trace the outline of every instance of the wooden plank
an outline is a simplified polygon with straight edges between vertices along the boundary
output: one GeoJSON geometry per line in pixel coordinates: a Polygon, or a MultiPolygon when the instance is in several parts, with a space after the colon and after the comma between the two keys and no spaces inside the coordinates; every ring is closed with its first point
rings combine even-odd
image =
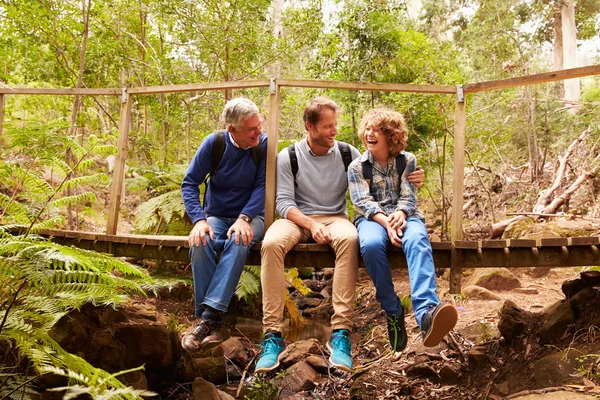
{"type": "Polygon", "coordinates": [[[234,89],[259,88],[269,87],[270,83],[268,80],[241,80],[239,81],[215,82],[205,83],[187,84],[141,87],[131,88],[127,91],[132,94],[150,94],[169,93],[188,92],[212,90],[234,89]]]}
{"type": "Polygon", "coordinates": [[[3,126],[4,115],[5,101],[5,96],[4,94],[0,94],[0,139],[2,138],[3,126]]]}
{"type": "Polygon", "coordinates": [[[265,231],[271,226],[275,219],[276,182],[277,153],[278,147],[278,133],[280,106],[280,90],[276,80],[273,80],[269,99],[268,135],[266,167],[265,202],[265,231]]]}
{"type": "Polygon", "coordinates": [[[510,239],[508,243],[508,246],[512,248],[523,248],[530,247],[528,248],[537,247],[537,240],[533,239],[510,239]]]}
{"type": "Polygon", "coordinates": [[[447,85],[428,85],[408,84],[386,83],[352,82],[337,82],[317,80],[278,80],[278,85],[282,87],[307,88],[332,89],[349,90],[363,90],[389,92],[400,92],[440,94],[452,94],[456,93],[456,87],[447,85]]]}
{"type": "MultiPolygon", "coordinates": [[[[464,169],[465,143],[466,121],[466,99],[457,97],[455,108],[454,137],[454,159],[453,182],[452,219],[451,227],[452,225],[451,237],[452,243],[463,239],[463,211],[464,169]]],[[[461,290],[462,268],[462,250],[454,248],[452,251],[452,263],[450,275],[450,293],[455,294],[460,294],[461,290]]]]}
{"type": "Polygon", "coordinates": [[[481,243],[481,248],[506,248],[508,243],[507,240],[482,240],[481,243]]]}
{"type": "Polygon", "coordinates": [[[571,246],[592,245],[596,245],[600,244],[600,237],[596,236],[591,236],[589,237],[572,237],[571,240],[571,246]]]}
{"type": "Polygon", "coordinates": [[[480,245],[479,241],[469,241],[459,240],[455,242],[454,243],[455,247],[461,249],[476,249],[480,247],[480,245]]]}
{"type": "Polygon", "coordinates": [[[483,82],[468,84],[463,85],[465,93],[469,93],[493,90],[510,88],[518,86],[523,86],[543,83],[563,80],[567,79],[576,78],[600,74],[600,65],[593,65],[591,66],[567,69],[543,73],[500,80],[483,82]]]}
{"type": "Polygon", "coordinates": [[[452,247],[452,242],[448,242],[444,241],[445,242],[430,242],[431,246],[433,250],[450,250],[452,247]]]}
{"type": "Polygon", "coordinates": [[[129,128],[131,115],[132,95],[128,91],[125,101],[122,100],[120,113],[119,130],[119,135],[117,141],[117,154],[113,171],[113,176],[110,197],[107,226],[106,231],[107,234],[117,234],[119,213],[123,187],[125,170],[125,163],[127,155],[127,150],[129,128]]]}
{"type": "Polygon", "coordinates": [[[77,88],[79,89],[71,88],[20,88],[0,87],[0,94],[21,95],[79,95],[90,96],[101,95],[116,96],[121,94],[121,88],[77,88]]]}
{"type": "Polygon", "coordinates": [[[541,246],[555,247],[556,246],[568,246],[569,244],[569,238],[564,238],[560,237],[562,238],[541,238],[541,246]]]}

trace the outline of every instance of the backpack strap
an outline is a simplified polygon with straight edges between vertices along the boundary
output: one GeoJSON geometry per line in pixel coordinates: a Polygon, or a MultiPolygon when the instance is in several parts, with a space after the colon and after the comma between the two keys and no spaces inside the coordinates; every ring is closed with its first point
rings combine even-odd
{"type": "Polygon", "coordinates": [[[352,157],[350,149],[350,147],[347,143],[341,142],[337,142],[342,158],[344,165],[346,173],[349,165],[352,161],[352,157]]]}
{"type": "Polygon", "coordinates": [[[210,178],[214,173],[221,161],[225,150],[226,145],[225,136],[225,130],[220,130],[215,132],[215,136],[213,146],[211,153],[212,157],[212,163],[211,168],[208,173],[205,177],[203,182],[204,190],[204,194],[202,204],[203,208],[206,204],[206,195],[208,187],[208,182],[210,178]]]}
{"type": "Polygon", "coordinates": [[[294,186],[296,187],[298,186],[296,180],[297,173],[299,168],[298,165],[298,161],[297,157],[295,144],[292,144],[288,146],[288,152],[290,160],[290,163],[293,175],[294,181],[294,186]]]}
{"type": "Polygon", "coordinates": [[[263,153],[261,144],[259,143],[260,144],[251,148],[251,152],[252,158],[257,168],[257,170],[260,164],[263,159],[263,153]]]}
{"type": "MultiPolygon", "coordinates": [[[[362,170],[364,179],[368,182],[370,194],[373,192],[372,183],[372,165],[368,159],[362,162],[362,170]]],[[[406,165],[406,159],[404,154],[399,154],[396,158],[396,169],[401,181],[402,179],[402,175],[405,169],[406,165]]]]}

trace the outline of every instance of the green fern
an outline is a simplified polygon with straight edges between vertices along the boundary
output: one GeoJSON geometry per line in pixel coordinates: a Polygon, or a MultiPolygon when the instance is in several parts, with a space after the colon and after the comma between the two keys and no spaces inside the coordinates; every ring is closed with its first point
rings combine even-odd
{"type": "Polygon", "coordinates": [[[240,279],[236,288],[235,293],[236,297],[241,300],[248,300],[250,297],[258,295],[260,292],[261,287],[260,280],[260,266],[244,266],[240,279]]]}
{"type": "Polygon", "coordinates": [[[137,232],[157,232],[162,224],[169,224],[175,219],[183,219],[185,212],[185,207],[182,198],[180,188],[160,195],[153,198],[140,205],[136,210],[134,216],[134,225],[137,232]]]}

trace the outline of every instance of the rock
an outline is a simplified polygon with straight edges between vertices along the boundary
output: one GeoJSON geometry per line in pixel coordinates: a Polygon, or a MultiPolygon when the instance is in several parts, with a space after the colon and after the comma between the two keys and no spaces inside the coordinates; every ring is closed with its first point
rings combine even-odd
{"type": "Polygon", "coordinates": [[[325,299],[329,299],[331,296],[329,289],[330,288],[325,287],[320,293],[323,297],[325,299]]]}
{"type": "Polygon", "coordinates": [[[518,307],[515,303],[510,300],[506,300],[500,310],[500,318],[498,324],[498,328],[501,334],[507,341],[511,341],[516,337],[525,332],[527,328],[527,324],[530,314],[518,307]]]}
{"type": "Polygon", "coordinates": [[[460,330],[460,334],[469,340],[473,342],[478,343],[486,341],[496,337],[500,337],[500,333],[498,329],[493,323],[488,323],[478,322],[473,324],[472,324],[465,327],[460,330]]]}
{"type": "MultiPolygon", "coordinates": [[[[219,391],[221,395],[223,396],[221,393],[224,393],[232,397],[232,398],[236,398],[239,383],[229,383],[231,384],[226,384],[219,387],[219,391]]],[[[248,382],[244,382],[242,385],[238,399],[245,399],[248,392],[249,386],[248,382]]]]}
{"type": "Polygon", "coordinates": [[[239,366],[228,363],[227,362],[226,367],[227,381],[238,381],[241,379],[243,371],[239,366]]]}
{"type": "Polygon", "coordinates": [[[319,373],[321,374],[325,374],[329,371],[329,366],[328,362],[321,357],[313,355],[309,355],[305,360],[307,362],[319,373]]]}
{"type": "Polygon", "coordinates": [[[469,283],[469,285],[475,285],[483,287],[490,290],[511,290],[521,286],[519,279],[511,272],[505,268],[486,268],[484,269],[477,269],[473,274],[469,283]]]}
{"type": "Polygon", "coordinates": [[[324,271],[324,278],[327,280],[333,279],[333,277],[335,269],[333,268],[325,268],[324,271]]]}
{"type": "Polygon", "coordinates": [[[546,267],[536,266],[538,267],[534,267],[529,271],[530,275],[536,278],[540,278],[549,274],[551,270],[551,267],[546,267]]]}
{"type": "Polygon", "coordinates": [[[308,308],[303,310],[303,315],[313,317],[320,317],[327,318],[334,314],[332,303],[329,301],[325,301],[327,302],[322,302],[319,306],[312,308],[308,308]]]}
{"type": "Polygon", "coordinates": [[[546,344],[558,341],[562,337],[573,318],[573,313],[569,301],[561,302],[559,301],[548,308],[545,312],[546,316],[542,325],[538,331],[538,335],[542,343],[546,344]]]}
{"type": "Polygon", "coordinates": [[[469,351],[468,356],[469,365],[472,369],[476,369],[482,367],[487,361],[486,349],[483,347],[474,347],[469,351]]]}
{"type": "Polygon", "coordinates": [[[224,357],[215,357],[193,358],[188,357],[185,363],[184,380],[188,381],[192,381],[196,378],[199,377],[209,381],[215,384],[221,384],[226,382],[227,372],[226,365],[224,357]]]}
{"type": "Polygon", "coordinates": [[[72,345],[76,345],[79,343],[84,343],[88,341],[88,330],[84,322],[85,317],[77,311],[74,311],[62,317],[49,332],[50,336],[62,346],[68,349],[72,345]]]}
{"type": "Polygon", "coordinates": [[[285,376],[279,385],[282,390],[294,393],[302,391],[311,391],[315,386],[314,382],[318,376],[318,374],[306,361],[300,361],[286,370],[286,374],[285,376]]]}
{"type": "Polygon", "coordinates": [[[235,398],[229,394],[223,391],[219,390],[218,391],[219,396],[220,394],[220,399],[223,400],[235,400],[235,398]]]}
{"type": "Polygon", "coordinates": [[[442,383],[449,384],[453,384],[457,383],[460,379],[461,375],[460,370],[456,367],[450,364],[443,364],[439,371],[439,375],[442,383]]]}
{"type": "Polygon", "coordinates": [[[572,350],[565,352],[558,352],[545,357],[537,361],[534,366],[535,382],[537,388],[542,388],[560,386],[568,382],[571,374],[579,364],[576,360],[579,354],[577,351],[572,350]]]}
{"type": "Polygon", "coordinates": [[[581,279],[570,279],[572,280],[567,280],[562,283],[561,288],[562,291],[566,298],[568,299],[572,297],[578,293],[580,291],[586,287],[586,286],[581,279]]]}
{"type": "Polygon", "coordinates": [[[312,308],[316,307],[320,305],[322,301],[321,299],[317,298],[306,297],[302,296],[296,300],[297,307],[301,310],[303,310],[307,308],[312,308]]]}
{"type": "Polygon", "coordinates": [[[593,287],[596,286],[600,285],[600,271],[583,271],[585,272],[581,272],[580,276],[585,286],[593,287]]]}
{"type": "Polygon", "coordinates": [[[428,365],[419,363],[421,364],[415,364],[408,366],[405,370],[407,377],[412,378],[430,378],[438,380],[440,377],[436,371],[428,365]]]}
{"type": "Polygon", "coordinates": [[[316,271],[316,269],[311,267],[299,267],[301,268],[297,268],[298,272],[298,277],[303,280],[307,279],[311,279],[313,276],[313,271],[316,271]]]}
{"type": "Polygon", "coordinates": [[[312,290],[310,291],[316,292],[320,292],[326,287],[327,283],[326,281],[309,280],[305,280],[304,282],[305,286],[312,290]]]}
{"type": "Polygon", "coordinates": [[[192,388],[194,400],[222,400],[218,390],[212,383],[205,380],[202,378],[198,377],[194,379],[192,388]]]}
{"type": "Polygon", "coordinates": [[[242,343],[240,339],[236,337],[232,337],[220,344],[223,349],[223,355],[233,362],[237,364],[245,367],[248,362],[248,355],[246,351],[246,346],[242,343]]]}
{"type": "Polygon", "coordinates": [[[572,297],[569,302],[573,311],[574,311],[575,315],[579,315],[591,302],[596,296],[591,286],[587,286],[572,297]]]}
{"type": "Polygon", "coordinates": [[[148,384],[146,376],[143,371],[133,371],[118,376],[117,379],[125,385],[130,386],[136,389],[144,390],[148,390],[148,384]]]}
{"type": "Polygon", "coordinates": [[[122,356],[125,368],[130,368],[145,364],[147,368],[151,368],[172,367],[181,351],[179,338],[176,332],[159,325],[149,325],[126,324],[122,325],[117,325],[114,329],[114,338],[124,344],[125,352],[122,356]]]}
{"type": "Polygon", "coordinates": [[[515,397],[512,398],[515,400],[591,400],[595,398],[590,395],[582,393],[578,393],[570,391],[559,390],[546,393],[536,394],[531,394],[515,397]]]}
{"type": "Polygon", "coordinates": [[[512,291],[516,293],[535,295],[538,294],[538,290],[534,288],[526,288],[520,287],[522,288],[517,288],[512,291]]]}
{"type": "Polygon", "coordinates": [[[466,298],[470,299],[485,300],[501,300],[501,297],[497,295],[489,290],[480,286],[472,285],[464,288],[462,292],[466,298]]]}
{"type": "Polygon", "coordinates": [[[286,348],[285,353],[280,361],[282,368],[287,368],[292,365],[295,364],[304,359],[310,354],[321,354],[321,347],[317,339],[308,339],[310,340],[297,341],[293,343],[286,348]]]}

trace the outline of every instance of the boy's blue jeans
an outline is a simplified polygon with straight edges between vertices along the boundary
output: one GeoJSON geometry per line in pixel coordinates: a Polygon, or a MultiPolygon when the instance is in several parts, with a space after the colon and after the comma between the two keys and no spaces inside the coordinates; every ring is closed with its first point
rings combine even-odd
{"type": "MultiPolygon", "coordinates": [[[[437,305],[439,301],[436,291],[436,278],[431,246],[428,237],[426,226],[418,217],[410,217],[403,232],[402,243],[408,266],[412,305],[416,320],[420,327],[423,315],[427,310],[427,304],[437,305]]],[[[376,222],[365,218],[360,218],[356,223],[358,231],[360,250],[366,268],[375,286],[377,299],[388,316],[400,314],[401,306],[400,299],[395,292],[387,252],[390,241],[386,229],[376,222]]]]}
{"type": "Polygon", "coordinates": [[[217,310],[225,312],[235,291],[251,246],[262,239],[264,231],[264,219],[260,215],[253,219],[250,224],[254,234],[251,244],[243,245],[241,238],[238,245],[235,241],[235,233],[231,234],[231,239],[227,239],[227,231],[235,223],[238,218],[226,218],[210,216],[206,219],[214,233],[214,240],[210,240],[209,234],[206,235],[206,245],[192,246],[190,250],[190,256],[193,274],[195,301],[195,317],[201,317],[203,305],[207,305],[217,310]]]}

